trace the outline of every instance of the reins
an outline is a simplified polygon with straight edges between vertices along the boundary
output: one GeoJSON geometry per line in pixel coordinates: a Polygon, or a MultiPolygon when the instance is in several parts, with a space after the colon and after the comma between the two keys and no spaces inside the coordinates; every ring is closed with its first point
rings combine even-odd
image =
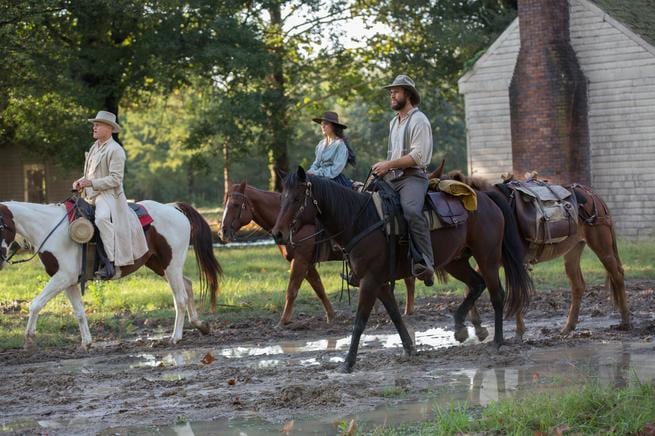
{"type": "MultiPolygon", "coordinates": [[[[67,211],[66,213],[59,221],[51,230],[35,251],[33,255],[28,258],[15,261],[10,261],[17,253],[20,247],[13,251],[8,257],[3,259],[4,262],[13,265],[28,262],[34,259],[38,255],[45,244],[55,231],[64,221],[71,213],[67,211]]],[[[4,223],[4,218],[0,212],[0,229],[8,228],[4,223]]],[[[74,197],[71,196],[61,203],[64,203],[74,197]]],[[[77,208],[77,205],[74,206],[77,208]]]]}
{"type": "MultiPolygon", "coordinates": [[[[296,247],[305,242],[315,237],[324,232],[329,235],[325,238],[320,240],[316,240],[315,243],[318,244],[328,241],[344,233],[346,230],[345,228],[335,234],[331,235],[323,228],[297,241],[293,241],[293,228],[294,228],[298,218],[305,208],[310,198],[317,210],[319,216],[322,212],[316,200],[313,195],[311,182],[307,180],[306,185],[304,204],[299,208],[294,217],[290,226],[289,245],[296,247]]],[[[349,251],[366,235],[384,224],[381,220],[358,234],[350,242],[343,251],[347,253],[349,251]]],[[[362,215],[372,198],[370,195],[355,216],[352,222],[355,222],[362,215]]]]}

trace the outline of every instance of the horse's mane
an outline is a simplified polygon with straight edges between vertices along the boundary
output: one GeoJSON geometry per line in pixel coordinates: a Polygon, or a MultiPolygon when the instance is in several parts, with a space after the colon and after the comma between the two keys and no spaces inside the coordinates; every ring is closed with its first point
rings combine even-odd
{"type": "MultiPolygon", "coordinates": [[[[362,209],[369,200],[370,194],[366,193],[360,193],[334,182],[327,178],[308,174],[306,177],[312,184],[312,190],[315,197],[324,203],[326,209],[333,211],[336,223],[341,228],[354,227],[358,223],[370,223],[379,218],[372,202],[363,211],[362,209]],[[358,213],[357,222],[352,223],[358,213]]],[[[285,186],[294,186],[300,182],[296,172],[290,172],[285,179],[285,186]]]]}
{"type": "Polygon", "coordinates": [[[459,170],[453,170],[449,172],[448,171],[447,176],[443,179],[449,179],[459,181],[465,183],[470,186],[474,189],[480,191],[487,191],[492,190],[494,184],[484,178],[473,176],[468,176],[464,174],[459,170]]]}

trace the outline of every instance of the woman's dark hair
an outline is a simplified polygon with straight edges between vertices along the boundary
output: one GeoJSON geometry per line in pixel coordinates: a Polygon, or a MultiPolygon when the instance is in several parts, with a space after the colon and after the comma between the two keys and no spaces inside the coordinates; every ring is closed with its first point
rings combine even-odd
{"type": "Polygon", "coordinates": [[[346,145],[348,152],[348,156],[347,163],[353,166],[356,166],[356,156],[350,145],[347,137],[344,133],[344,127],[331,123],[335,136],[343,140],[346,145]]]}

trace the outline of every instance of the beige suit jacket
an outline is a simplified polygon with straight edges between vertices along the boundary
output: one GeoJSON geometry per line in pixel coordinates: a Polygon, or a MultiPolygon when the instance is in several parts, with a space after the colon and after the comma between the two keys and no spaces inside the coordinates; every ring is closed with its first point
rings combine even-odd
{"type": "Polygon", "coordinates": [[[113,138],[103,144],[95,142],[88,153],[86,153],[84,176],[92,182],[92,187],[86,188],[83,195],[90,203],[94,203],[99,196],[103,196],[110,206],[115,241],[114,258],[116,266],[131,265],[148,251],[146,239],[136,214],[129,208],[123,188],[123,181],[126,156],[122,147],[113,138]]]}

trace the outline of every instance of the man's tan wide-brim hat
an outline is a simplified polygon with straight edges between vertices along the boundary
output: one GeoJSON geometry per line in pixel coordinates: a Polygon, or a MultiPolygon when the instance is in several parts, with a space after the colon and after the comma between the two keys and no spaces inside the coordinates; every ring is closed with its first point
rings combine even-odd
{"type": "Polygon", "coordinates": [[[392,83],[383,87],[383,88],[388,89],[394,87],[401,87],[407,90],[413,96],[412,103],[415,106],[419,104],[421,99],[419,94],[416,88],[414,81],[406,75],[401,74],[396,77],[392,83]]]}
{"type": "Polygon", "coordinates": [[[84,244],[90,241],[94,234],[94,227],[90,220],[83,217],[79,217],[72,222],[69,227],[69,234],[72,240],[80,244],[84,244]]]}
{"type": "Polygon", "coordinates": [[[94,122],[98,122],[110,125],[113,133],[117,133],[121,131],[121,127],[116,121],[116,115],[110,112],[106,111],[99,111],[95,118],[89,119],[87,120],[92,123],[94,122]]]}

